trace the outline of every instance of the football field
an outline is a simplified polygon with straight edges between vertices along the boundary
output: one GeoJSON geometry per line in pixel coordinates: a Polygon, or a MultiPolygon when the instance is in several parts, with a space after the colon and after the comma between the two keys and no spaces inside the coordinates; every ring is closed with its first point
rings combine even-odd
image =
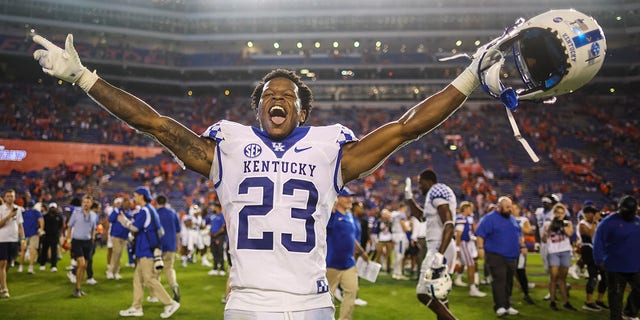
{"type": "MultiPolygon", "coordinates": [[[[87,295],[79,299],[72,297],[73,285],[67,280],[65,267],[69,265],[68,253],[58,265],[59,272],[41,271],[36,267],[36,275],[28,274],[25,267],[23,273],[17,273],[17,268],[10,269],[8,276],[8,283],[11,295],[11,299],[0,299],[0,313],[2,319],[80,319],[93,320],[118,318],[118,311],[130,307],[132,297],[132,282],[133,268],[122,267],[123,280],[106,280],[105,276],[106,248],[97,249],[94,259],[95,278],[99,282],[95,285],[82,284],[87,295]]],[[[418,302],[415,295],[415,281],[394,280],[387,273],[381,273],[376,284],[360,279],[361,287],[359,297],[367,301],[369,305],[355,308],[354,319],[370,320],[379,319],[436,319],[429,309],[418,302]]],[[[185,269],[176,262],[176,268],[182,296],[181,307],[171,319],[222,319],[224,306],[221,300],[225,287],[226,277],[206,275],[210,269],[197,264],[190,264],[185,269]]],[[[532,254],[529,259],[529,280],[536,283],[536,288],[531,289],[531,295],[538,304],[530,306],[522,301],[523,294],[515,284],[513,297],[514,307],[520,311],[520,315],[503,317],[514,319],[560,319],[564,320],[583,319],[603,320],[608,318],[608,312],[602,311],[597,313],[581,310],[585,296],[584,289],[585,279],[576,280],[568,279],[572,286],[570,301],[580,311],[551,311],[547,301],[542,300],[547,291],[547,278],[542,269],[540,255],[532,254]]],[[[458,319],[497,319],[493,310],[490,286],[484,285],[479,288],[489,294],[483,298],[473,298],[468,296],[468,288],[454,287],[449,299],[451,308],[458,319]]],[[[158,319],[163,309],[162,304],[143,302],[144,319],[158,319]]]]}

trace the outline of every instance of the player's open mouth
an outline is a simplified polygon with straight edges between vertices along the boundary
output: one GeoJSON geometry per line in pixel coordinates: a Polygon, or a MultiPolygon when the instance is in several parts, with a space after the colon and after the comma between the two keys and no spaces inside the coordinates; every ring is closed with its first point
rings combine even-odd
{"type": "Polygon", "coordinates": [[[284,108],[279,105],[275,105],[269,109],[269,114],[271,118],[271,120],[274,124],[279,125],[283,124],[286,119],[287,114],[284,108]]]}

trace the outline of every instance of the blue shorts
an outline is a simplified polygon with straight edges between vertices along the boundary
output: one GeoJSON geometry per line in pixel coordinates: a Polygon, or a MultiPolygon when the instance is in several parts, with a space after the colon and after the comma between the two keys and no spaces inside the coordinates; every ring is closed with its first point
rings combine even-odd
{"type": "Polygon", "coordinates": [[[548,255],[548,262],[550,267],[558,266],[562,266],[568,268],[570,267],[571,259],[571,251],[562,251],[564,252],[550,253],[548,255]]]}

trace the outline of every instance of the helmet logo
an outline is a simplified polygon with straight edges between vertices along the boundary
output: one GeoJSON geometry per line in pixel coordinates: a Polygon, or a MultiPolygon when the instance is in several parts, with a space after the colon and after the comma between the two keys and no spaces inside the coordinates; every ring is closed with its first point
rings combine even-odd
{"type": "Polygon", "coordinates": [[[563,18],[561,17],[555,17],[554,19],[553,17],[553,22],[558,23],[562,22],[563,20],[563,18]]]}

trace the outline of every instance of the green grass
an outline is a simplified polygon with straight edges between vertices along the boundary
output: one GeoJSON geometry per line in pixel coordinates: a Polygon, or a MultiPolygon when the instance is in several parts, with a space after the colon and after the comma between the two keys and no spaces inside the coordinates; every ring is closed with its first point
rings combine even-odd
{"type": "MultiPolygon", "coordinates": [[[[69,283],[64,269],[69,263],[68,254],[58,265],[60,270],[56,273],[36,270],[36,274],[17,273],[15,267],[9,271],[8,280],[11,298],[0,300],[0,319],[82,319],[93,320],[118,318],[118,311],[130,307],[132,297],[132,277],[133,269],[124,267],[122,271],[123,280],[106,280],[104,275],[106,256],[106,249],[99,249],[94,258],[95,273],[98,284],[94,286],[83,284],[83,289],[88,295],[79,299],[72,298],[73,285],[69,283]]],[[[396,319],[400,320],[413,319],[436,319],[432,312],[418,302],[415,296],[415,281],[395,281],[384,272],[375,284],[364,280],[360,281],[360,297],[368,301],[369,306],[355,308],[354,319],[396,319]]],[[[183,268],[177,263],[176,268],[182,294],[181,309],[171,318],[176,319],[222,319],[224,306],[219,300],[224,292],[226,277],[212,276],[207,275],[208,268],[203,267],[199,264],[190,264],[188,268],[183,268]]],[[[564,311],[554,312],[542,298],[546,293],[547,276],[543,272],[539,255],[532,254],[529,259],[529,279],[538,285],[530,292],[537,304],[532,306],[523,303],[521,290],[515,284],[513,298],[515,306],[522,313],[517,316],[505,316],[505,318],[528,320],[528,319],[601,320],[608,319],[608,312],[593,313],[581,310],[577,312],[564,311]]],[[[472,298],[468,296],[467,289],[454,287],[449,299],[451,308],[459,319],[467,320],[496,318],[492,308],[493,304],[489,286],[481,286],[481,290],[490,293],[485,298],[472,298]]],[[[584,288],[585,280],[570,280],[572,286],[570,301],[577,308],[581,307],[585,298],[584,288]]],[[[143,306],[146,319],[158,319],[163,308],[161,304],[152,304],[145,301],[143,306]]]]}

